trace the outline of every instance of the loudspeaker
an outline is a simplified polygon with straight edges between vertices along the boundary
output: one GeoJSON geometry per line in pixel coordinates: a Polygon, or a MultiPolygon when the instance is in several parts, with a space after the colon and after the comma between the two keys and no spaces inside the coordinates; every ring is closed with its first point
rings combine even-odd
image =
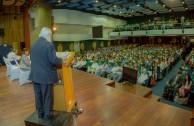
{"type": "Polygon", "coordinates": [[[25,42],[20,42],[20,50],[24,50],[22,49],[25,48],[25,42]]]}
{"type": "Polygon", "coordinates": [[[0,28],[0,36],[2,36],[3,38],[4,34],[4,29],[2,28],[0,28]]]}

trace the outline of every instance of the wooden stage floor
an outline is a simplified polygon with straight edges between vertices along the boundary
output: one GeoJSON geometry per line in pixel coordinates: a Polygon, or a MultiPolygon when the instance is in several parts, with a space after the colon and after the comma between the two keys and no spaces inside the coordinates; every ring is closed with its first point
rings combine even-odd
{"type": "MultiPolygon", "coordinates": [[[[115,83],[113,81],[95,76],[88,73],[76,70],[73,70],[72,73],[73,76],[74,94],[79,106],[84,107],[84,112],[76,118],[76,122],[78,126],[188,126],[190,122],[191,111],[185,110],[171,106],[145,98],[141,96],[135,95],[119,89],[108,86],[115,83]]],[[[28,116],[35,111],[33,88],[31,84],[27,84],[23,86],[19,86],[19,80],[12,81],[14,82],[9,81],[9,77],[5,77],[6,67],[0,67],[0,126],[24,126],[24,119],[28,116]]]]}

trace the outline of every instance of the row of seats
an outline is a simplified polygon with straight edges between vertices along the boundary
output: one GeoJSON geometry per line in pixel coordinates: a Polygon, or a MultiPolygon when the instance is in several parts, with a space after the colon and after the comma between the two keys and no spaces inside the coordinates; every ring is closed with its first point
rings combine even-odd
{"type": "Polygon", "coordinates": [[[15,60],[15,63],[17,64],[13,65],[7,58],[3,57],[3,59],[7,69],[6,74],[7,78],[9,76],[10,81],[12,81],[16,79],[19,79],[20,86],[21,85],[31,82],[32,81],[28,80],[29,78],[30,71],[24,71],[20,69],[20,66],[17,60],[15,60]]]}
{"type": "Polygon", "coordinates": [[[194,75],[193,71],[192,73],[193,69],[190,64],[187,64],[185,68],[184,64],[179,70],[182,73],[181,78],[185,78],[184,77],[187,73],[191,78],[192,85],[190,91],[184,95],[186,96],[184,97],[180,97],[179,94],[179,89],[182,85],[178,83],[177,82],[178,86],[179,87],[169,87],[164,90],[164,92],[163,97],[167,100],[169,100],[175,102],[179,104],[188,104],[188,101],[193,104],[194,102],[193,97],[194,99],[194,75]]]}
{"type": "MultiPolygon", "coordinates": [[[[170,63],[170,65],[162,70],[158,70],[158,73],[156,75],[158,77],[153,77],[154,75],[152,77],[155,78],[159,78],[155,80],[160,80],[164,78],[168,73],[176,64],[180,59],[180,56],[176,56],[175,58],[174,56],[174,62],[170,63]]],[[[150,72],[153,73],[154,73],[153,68],[151,72],[150,70],[150,67],[152,66],[146,66],[147,71],[150,71],[148,72],[147,72],[148,78],[145,82],[144,86],[148,86],[147,87],[151,86],[150,83],[152,79],[151,77],[150,72]]],[[[87,62],[85,67],[84,67],[80,70],[86,71],[88,67],[91,67],[93,62],[92,60],[88,59],[85,61],[87,62]]],[[[137,71],[138,69],[138,74],[139,74],[138,76],[142,75],[141,74],[142,65],[139,65],[137,71]]],[[[96,60],[97,63],[102,64],[106,61],[96,60]]],[[[123,61],[121,61],[116,63],[120,66],[123,64],[123,61]]],[[[109,62],[109,63],[112,67],[116,64],[114,62],[109,62]]],[[[128,66],[129,62],[125,62],[125,65],[128,66]]]]}
{"type": "Polygon", "coordinates": [[[193,22],[188,21],[183,23],[171,22],[166,22],[152,23],[144,24],[146,23],[138,24],[128,24],[124,26],[118,26],[112,31],[115,32],[126,31],[141,30],[159,30],[172,29],[181,28],[179,29],[186,28],[193,28],[194,26],[194,22],[193,22]]]}

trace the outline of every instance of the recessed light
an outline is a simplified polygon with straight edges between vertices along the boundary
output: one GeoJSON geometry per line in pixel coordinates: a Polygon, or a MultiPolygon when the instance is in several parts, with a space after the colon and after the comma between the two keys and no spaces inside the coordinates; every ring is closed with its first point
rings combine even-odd
{"type": "Polygon", "coordinates": [[[56,31],[57,30],[56,27],[53,27],[53,31],[56,31]]]}

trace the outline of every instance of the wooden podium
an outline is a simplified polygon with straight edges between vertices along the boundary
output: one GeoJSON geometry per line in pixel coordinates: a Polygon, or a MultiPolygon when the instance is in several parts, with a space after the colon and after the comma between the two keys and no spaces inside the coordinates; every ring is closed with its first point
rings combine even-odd
{"type": "Polygon", "coordinates": [[[62,68],[58,69],[58,73],[60,73],[59,76],[60,74],[59,78],[63,80],[62,83],[54,85],[54,99],[53,110],[58,111],[60,111],[58,115],[53,119],[49,121],[47,121],[43,119],[38,117],[38,113],[36,112],[32,113],[29,117],[25,119],[25,122],[26,126],[68,126],[72,125],[73,119],[73,114],[71,111],[75,106],[75,102],[73,94],[72,76],[71,73],[71,62],[73,59],[75,55],[75,53],[74,52],[70,52],[70,56],[64,62],[63,60],[63,64],[62,68]]]}
{"type": "Polygon", "coordinates": [[[73,93],[72,75],[71,70],[71,63],[75,55],[75,53],[74,52],[70,52],[69,51],[70,55],[63,63],[62,69],[58,69],[58,71],[60,74],[62,80],[62,84],[55,84],[54,87],[54,99],[53,110],[60,111],[65,111],[70,112],[75,106],[75,101],[73,93]]]}

